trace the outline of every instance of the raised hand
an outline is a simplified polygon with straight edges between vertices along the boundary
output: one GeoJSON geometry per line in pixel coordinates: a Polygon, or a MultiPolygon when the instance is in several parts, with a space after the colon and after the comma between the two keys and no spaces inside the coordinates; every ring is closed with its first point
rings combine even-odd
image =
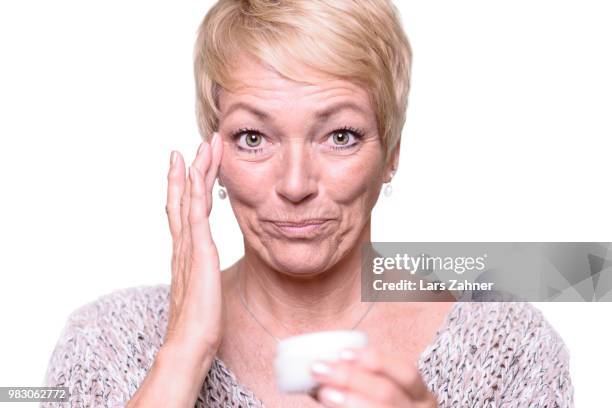
{"type": "Polygon", "coordinates": [[[176,341],[182,344],[189,341],[196,342],[215,351],[219,344],[222,332],[221,321],[222,314],[221,281],[217,248],[212,238],[208,219],[212,206],[212,189],[217,175],[223,147],[223,143],[215,132],[210,144],[205,141],[201,144],[191,166],[186,171],[182,155],[178,152],[172,152],[171,164],[168,176],[168,192],[166,210],[173,242],[171,295],[168,325],[165,341],[176,341]]]}
{"type": "Polygon", "coordinates": [[[221,276],[217,249],[211,236],[209,217],[212,206],[212,189],[217,176],[223,148],[222,140],[218,134],[214,134],[210,144],[206,142],[202,143],[191,166],[186,170],[183,158],[179,152],[173,151],[168,176],[168,188],[166,209],[173,243],[172,268],[168,323],[164,342],[157,354],[154,363],[143,382],[128,403],[127,408],[144,407],[193,407],[220,343],[222,334],[222,314],[223,310],[221,276]]]}

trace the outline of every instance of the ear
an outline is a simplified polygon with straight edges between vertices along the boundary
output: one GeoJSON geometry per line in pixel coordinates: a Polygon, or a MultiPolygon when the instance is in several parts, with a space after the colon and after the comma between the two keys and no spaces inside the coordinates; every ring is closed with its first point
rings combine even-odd
{"type": "Polygon", "coordinates": [[[382,182],[386,183],[390,182],[397,170],[399,164],[399,160],[400,148],[401,139],[399,139],[387,159],[387,162],[385,166],[384,181],[382,182]]]}

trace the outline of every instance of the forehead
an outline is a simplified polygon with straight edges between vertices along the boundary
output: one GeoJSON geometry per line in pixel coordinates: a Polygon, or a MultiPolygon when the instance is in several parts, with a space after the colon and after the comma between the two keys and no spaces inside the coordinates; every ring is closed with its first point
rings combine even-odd
{"type": "Polygon", "coordinates": [[[235,105],[239,105],[243,103],[255,103],[264,110],[286,109],[293,108],[315,112],[320,111],[321,105],[353,105],[352,110],[368,115],[373,115],[368,93],[364,87],[355,82],[328,75],[303,65],[297,65],[291,68],[304,80],[298,81],[285,77],[272,68],[260,62],[256,59],[243,54],[237,61],[231,72],[232,83],[229,89],[222,89],[219,94],[219,103],[222,114],[234,110],[235,105]]]}

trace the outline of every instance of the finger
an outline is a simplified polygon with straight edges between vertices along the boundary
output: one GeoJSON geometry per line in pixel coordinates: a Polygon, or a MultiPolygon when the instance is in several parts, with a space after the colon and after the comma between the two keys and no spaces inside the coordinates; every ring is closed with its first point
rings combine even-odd
{"type": "Polygon", "coordinates": [[[220,274],[213,271],[219,271],[219,261],[217,251],[211,236],[210,226],[206,209],[206,200],[205,193],[204,178],[196,168],[191,165],[190,169],[191,187],[192,185],[191,194],[189,218],[191,235],[192,259],[191,269],[190,273],[193,277],[190,281],[188,290],[192,290],[205,300],[217,298],[216,292],[220,285],[220,274]]]}
{"type": "Polygon", "coordinates": [[[209,204],[213,203],[212,202],[212,190],[216,179],[218,175],[219,166],[220,164],[223,152],[223,142],[218,132],[214,132],[211,144],[212,157],[210,166],[207,173],[205,177],[206,181],[206,190],[209,197],[209,204]]]}
{"type": "Polygon", "coordinates": [[[211,148],[211,144],[207,141],[200,142],[200,144],[192,165],[198,170],[201,175],[205,175],[209,169],[212,158],[211,148]]]}
{"type": "Polygon", "coordinates": [[[401,405],[390,405],[381,403],[376,401],[372,401],[363,396],[350,391],[328,386],[319,387],[317,394],[317,398],[324,406],[329,407],[363,408],[390,408],[400,406],[403,408],[413,408],[412,404],[408,402],[401,405]]]}
{"type": "MultiPolygon", "coordinates": [[[[180,168],[184,177],[184,185],[183,190],[181,196],[180,206],[181,216],[181,231],[184,233],[188,232],[189,224],[188,219],[190,200],[190,190],[191,184],[190,179],[187,174],[188,169],[185,169],[185,164],[181,157],[176,161],[180,163],[180,168]]],[[[182,237],[185,238],[185,236],[182,237]]]]}
{"type": "Polygon", "coordinates": [[[180,153],[172,150],[169,171],[168,173],[167,200],[165,209],[168,217],[169,227],[173,241],[176,241],[180,234],[181,228],[181,221],[180,208],[181,196],[184,188],[185,180],[185,173],[184,168],[181,164],[183,158],[179,159],[180,153]]]}
{"type": "Polygon", "coordinates": [[[212,145],[206,141],[201,144],[196,157],[194,161],[194,167],[198,170],[200,175],[202,176],[203,182],[204,195],[203,200],[205,204],[207,215],[210,214],[211,200],[212,199],[207,192],[206,182],[205,180],[213,159],[212,154],[212,145]]]}
{"type": "MultiPolygon", "coordinates": [[[[189,215],[191,195],[191,179],[188,174],[187,175],[181,199],[181,218],[183,237],[184,240],[188,240],[190,237],[189,215]]],[[[211,155],[207,151],[207,142],[201,142],[192,163],[192,166],[203,166],[208,159],[205,157],[211,155]]],[[[184,172],[183,174],[188,173],[188,169],[184,171],[184,164],[181,168],[184,172]]]]}
{"type": "Polygon", "coordinates": [[[207,212],[205,211],[206,203],[204,180],[198,169],[194,166],[190,166],[189,173],[191,185],[189,217],[189,221],[191,232],[192,246],[198,254],[205,255],[208,247],[212,242],[207,212]]]}
{"type": "Polygon", "coordinates": [[[367,347],[363,348],[353,348],[345,350],[340,357],[345,361],[351,361],[375,373],[383,374],[400,385],[412,399],[419,401],[426,400],[429,396],[429,390],[423,380],[415,364],[388,354],[383,353],[379,350],[372,347],[367,347]]]}
{"type": "Polygon", "coordinates": [[[185,240],[185,227],[184,225],[179,234],[179,238],[173,244],[171,265],[172,269],[172,275],[171,288],[173,297],[177,302],[177,306],[183,293],[185,278],[184,270],[185,260],[184,254],[185,240]]]}
{"type": "Polygon", "coordinates": [[[394,406],[405,404],[409,399],[407,395],[398,383],[379,373],[374,373],[359,365],[343,362],[315,362],[312,367],[313,378],[323,386],[329,386],[359,395],[368,400],[387,405],[394,406]]]}
{"type": "MultiPolygon", "coordinates": [[[[204,179],[209,170],[213,159],[212,154],[212,144],[207,141],[203,141],[200,145],[197,152],[196,156],[194,159],[193,166],[197,169],[204,179]]],[[[205,208],[210,209],[210,199],[206,191],[206,185],[205,188],[205,194],[206,206],[205,208]]]]}

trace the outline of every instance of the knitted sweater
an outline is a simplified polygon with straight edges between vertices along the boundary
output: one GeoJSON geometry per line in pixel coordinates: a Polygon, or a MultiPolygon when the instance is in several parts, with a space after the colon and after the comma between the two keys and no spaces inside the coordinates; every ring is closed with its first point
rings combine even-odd
{"type": "MultiPolygon", "coordinates": [[[[456,302],[430,344],[420,355],[417,366],[427,386],[437,397],[439,407],[531,407],[536,408],[573,407],[573,389],[569,372],[569,354],[562,340],[537,309],[527,302],[488,303],[481,302],[456,302]]],[[[162,344],[167,325],[169,293],[169,285],[141,286],[118,290],[80,307],[71,313],[49,360],[44,386],[69,386],[70,403],[43,403],[40,407],[123,407],[139,387],[153,363],[156,353],[162,344]]],[[[246,407],[264,407],[254,393],[237,381],[236,376],[216,357],[203,383],[195,408],[246,407]]]]}

